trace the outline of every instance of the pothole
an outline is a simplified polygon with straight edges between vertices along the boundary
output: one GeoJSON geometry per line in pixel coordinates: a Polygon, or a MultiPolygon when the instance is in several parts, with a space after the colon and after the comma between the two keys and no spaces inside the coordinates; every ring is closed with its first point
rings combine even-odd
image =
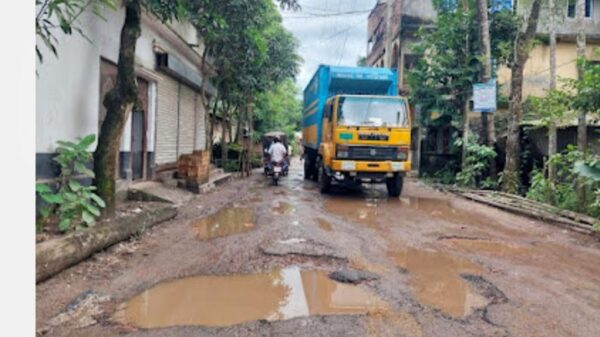
{"type": "Polygon", "coordinates": [[[460,274],[480,275],[482,271],[480,267],[467,259],[435,251],[428,251],[409,248],[401,251],[388,253],[398,266],[408,271],[410,278],[410,284],[417,298],[421,303],[437,309],[455,318],[464,318],[473,313],[476,309],[485,307],[489,304],[489,300],[473,290],[460,274]]]}
{"type": "Polygon", "coordinates": [[[199,220],[192,225],[199,239],[203,240],[246,232],[254,228],[255,213],[251,209],[243,207],[226,207],[211,216],[199,220]]]}
{"type": "Polygon", "coordinates": [[[331,223],[321,218],[320,217],[317,221],[320,228],[326,231],[330,231],[329,232],[333,231],[333,227],[331,223]]]}
{"type": "Polygon", "coordinates": [[[273,207],[273,212],[277,214],[283,215],[290,214],[295,210],[291,204],[284,202],[279,202],[278,205],[279,206],[273,207]]]}
{"type": "Polygon", "coordinates": [[[229,326],[257,320],[275,321],[314,315],[341,315],[364,314],[372,310],[388,308],[388,304],[373,294],[358,287],[336,282],[329,279],[325,271],[301,270],[296,266],[266,273],[229,276],[202,276],[183,279],[163,283],[145,291],[123,304],[114,317],[115,321],[143,328],[157,328],[177,326],[211,326],[218,327],[229,326]]]}
{"type": "Polygon", "coordinates": [[[511,256],[515,256],[530,253],[531,249],[527,247],[511,243],[506,243],[492,240],[468,238],[450,238],[448,239],[443,239],[444,242],[448,243],[455,248],[468,253],[482,253],[500,257],[511,256]]]}

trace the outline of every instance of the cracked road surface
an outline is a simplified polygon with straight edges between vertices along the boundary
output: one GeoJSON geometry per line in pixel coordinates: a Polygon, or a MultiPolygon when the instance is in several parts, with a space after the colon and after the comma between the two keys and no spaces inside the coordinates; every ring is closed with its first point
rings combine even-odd
{"type": "Polygon", "coordinates": [[[146,232],[136,238],[113,247],[37,286],[37,335],[56,336],[501,336],[597,336],[600,330],[600,245],[596,239],[435,191],[417,181],[407,181],[401,198],[389,199],[383,186],[365,186],[359,191],[336,190],[326,196],[319,194],[315,183],[303,180],[300,162],[295,161],[289,176],[276,188],[259,173],[246,180],[235,180],[182,206],[177,217],[146,232]]]}

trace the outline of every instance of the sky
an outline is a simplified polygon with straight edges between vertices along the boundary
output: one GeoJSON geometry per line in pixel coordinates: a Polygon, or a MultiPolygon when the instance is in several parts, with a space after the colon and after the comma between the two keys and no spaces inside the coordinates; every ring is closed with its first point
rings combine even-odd
{"type": "Polygon", "coordinates": [[[297,12],[287,11],[282,12],[284,25],[297,39],[299,43],[299,53],[304,61],[301,66],[301,70],[297,77],[296,83],[300,94],[320,64],[355,66],[359,57],[366,55],[367,37],[367,20],[370,11],[378,0],[299,0],[302,10],[297,12]]]}

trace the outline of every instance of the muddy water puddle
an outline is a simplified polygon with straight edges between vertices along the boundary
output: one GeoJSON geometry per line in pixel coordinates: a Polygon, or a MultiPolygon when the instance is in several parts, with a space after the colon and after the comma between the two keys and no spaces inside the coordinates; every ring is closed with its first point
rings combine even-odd
{"type": "Polygon", "coordinates": [[[196,234],[199,239],[203,240],[246,232],[252,230],[255,226],[255,215],[252,209],[244,207],[226,207],[211,216],[199,220],[192,225],[196,234]]]}
{"type": "Polygon", "coordinates": [[[324,219],[320,218],[316,220],[317,221],[320,228],[324,230],[329,232],[333,231],[333,227],[331,223],[324,219]]]}
{"type": "Polygon", "coordinates": [[[532,247],[524,246],[515,244],[483,239],[450,238],[451,239],[444,239],[443,241],[450,244],[453,248],[469,253],[481,253],[499,257],[505,257],[520,256],[524,254],[529,254],[533,253],[532,247]]]}
{"type": "Polygon", "coordinates": [[[422,303],[439,310],[453,317],[460,318],[468,316],[475,310],[488,305],[488,300],[475,292],[461,276],[461,274],[481,275],[482,270],[479,266],[466,259],[441,252],[409,248],[401,251],[392,252],[388,254],[398,266],[408,271],[410,278],[410,284],[418,300],[422,303]]]}
{"type": "Polygon", "coordinates": [[[450,201],[442,199],[414,197],[402,197],[398,199],[394,199],[380,196],[374,193],[367,193],[366,195],[358,197],[332,197],[328,199],[325,205],[325,209],[329,212],[343,217],[349,220],[354,221],[372,227],[378,227],[382,225],[391,224],[399,219],[406,218],[406,210],[417,210],[429,217],[449,222],[460,225],[465,225],[480,226],[481,222],[490,225],[498,224],[495,220],[480,214],[464,211],[453,206],[450,201]]]}
{"type": "Polygon", "coordinates": [[[228,326],[262,319],[272,321],[315,315],[363,314],[375,309],[387,308],[387,304],[374,295],[358,287],[339,283],[329,279],[326,272],[305,270],[293,267],[267,273],[231,276],[202,276],[177,280],[160,284],[136,296],[124,304],[115,315],[116,321],[144,328],[154,328],[191,325],[200,326],[228,326]]]}
{"type": "Polygon", "coordinates": [[[294,207],[290,204],[286,202],[278,202],[277,206],[273,207],[272,209],[274,213],[282,215],[285,215],[293,213],[295,211],[294,207]]]}

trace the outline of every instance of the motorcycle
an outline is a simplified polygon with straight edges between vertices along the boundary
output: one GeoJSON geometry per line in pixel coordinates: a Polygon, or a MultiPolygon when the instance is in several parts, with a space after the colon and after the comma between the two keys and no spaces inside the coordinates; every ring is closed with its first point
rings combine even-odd
{"type": "Polygon", "coordinates": [[[277,186],[280,178],[283,174],[284,176],[283,163],[281,162],[272,162],[271,165],[271,173],[272,181],[274,186],[277,186]]]}
{"type": "Polygon", "coordinates": [[[265,175],[272,178],[273,185],[277,186],[281,177],[287,176],[288,172],[288,166],[285,159],[279,162],[270,161],[268,165],[265,168],[265,175]]]}

